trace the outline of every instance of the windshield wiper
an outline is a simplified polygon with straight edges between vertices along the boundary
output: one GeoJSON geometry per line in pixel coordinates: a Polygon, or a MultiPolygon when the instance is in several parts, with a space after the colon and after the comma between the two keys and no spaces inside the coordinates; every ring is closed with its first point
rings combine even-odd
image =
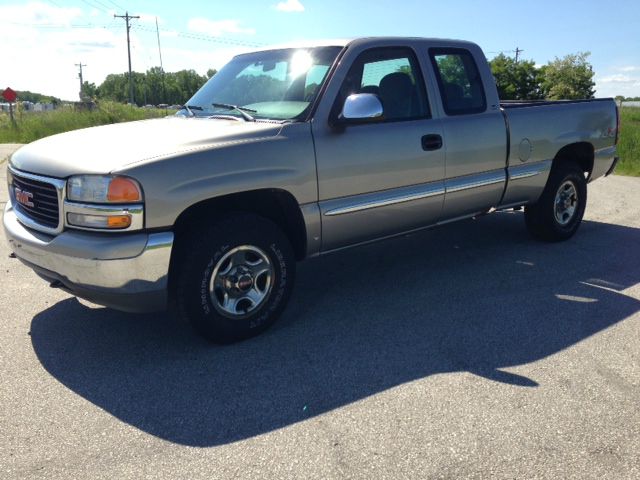
{"type": "Polygon", "coordinates": [[[229,110],[234,110],[238,111],[245,120],[255,122],[255,118],[246,112],[256,113],[258,111],[244,107],[240,107],[240,106],[222,103],[212,103],[212,107],[221,108],[229,110]]]}
{"type": "Polygon", "coordinates": [[[187,110],[187,111],[191,116],[195,116],[193,110],[203,111],[203,108],[199,106],[189,105],[182,105],[180,108],[180,110],[187,110]]]}

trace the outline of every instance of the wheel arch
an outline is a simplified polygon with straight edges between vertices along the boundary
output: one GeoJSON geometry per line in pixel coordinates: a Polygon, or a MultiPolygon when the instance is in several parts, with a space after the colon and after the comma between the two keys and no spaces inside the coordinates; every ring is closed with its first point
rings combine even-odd
{"type": "Polygon", "coordinates": [[[553,160],[552,168],[556,168],[558,164],[571,161],[576,162],[585,173],[588,179],[590,178],[593,171],[595,155],[594,147],[591,143],[583,141],[584,142],[576,142],[563,146],[556,154],[553,160]]]}
{"type": "Polygon", "coordinates": [[[178,243],[181,235],[195,222],[214,220],[221,215],[232,212],[241,212],[254,213],[272,221],[281,228],[291,243],[297,260],[303,259],[306,254],[307,241],[305,221],[296,198],[288,191],[281,189],[259,189],[225,195],[204,200],[189,206],[179,215],[174,224],[173,229],[178,243]]]}
{"type": "Polygon", "coordinates": [[[204,200],[189,206],[178,216],[173,226],[175,237],[175,242],[171,257],[169,271],[169,292],[171,303],[175,300],[173,296],[175,291],[176,269],[182,255],[186,253],[182,247],[182,241],[192,226],[198,222],[213,221],[227,213],[238,212],[253,213],[264,217],[272,221],[281,228],[291,243],[296,260],[302,260],[306,257],[307,242],[305,221],[297,201],[290,192],[280,189],[261,189],[225,195],[204,200]]]}

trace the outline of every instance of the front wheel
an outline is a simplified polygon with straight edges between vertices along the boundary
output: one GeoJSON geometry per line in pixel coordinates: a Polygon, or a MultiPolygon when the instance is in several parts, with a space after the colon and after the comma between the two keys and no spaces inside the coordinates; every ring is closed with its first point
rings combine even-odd
{"type": "Polygon", "coordinates": [[[525,219],[528,230],[534,237],[548,241],[561,241],[566,240],[573,236],[579,227],[583,217],[587,200],[587,186],[584,173],[575,163],[561,163],[552,170],[544,190],[537,203],[525,207],[525,219]]]}
{"type": "Polygon", "coordinates": [[[286,305],[292,290],[295,273],[295,259],[289,241],[279,228],[269,220],[253,214],[239,213],[227,217],[183,240],[177,274],[177,303],[179,310],[201,335],[216,343],[229,343],[246,339],[261,333],[275,322],[286,305]]]}

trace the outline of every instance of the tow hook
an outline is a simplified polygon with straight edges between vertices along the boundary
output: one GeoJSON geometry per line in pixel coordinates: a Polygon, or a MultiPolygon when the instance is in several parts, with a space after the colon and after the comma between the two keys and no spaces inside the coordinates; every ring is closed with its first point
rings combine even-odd
{"type": "Polygon", "coordinates": [[[17,258],[16,254],[13,252],[12,251],[9,255],[9,258],[13,259],[17,258]]]}

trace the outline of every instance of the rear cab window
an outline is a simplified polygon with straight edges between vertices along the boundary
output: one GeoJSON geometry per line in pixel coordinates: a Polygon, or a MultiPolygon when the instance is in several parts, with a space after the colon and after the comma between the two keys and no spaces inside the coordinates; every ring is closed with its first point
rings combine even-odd
{"type": "Polygon", "coordinates": [[[445,113],[449,116],[471,114],[485,112],[487,105],[485,92],[480,74],[472,54],[468,50],[457,48],[433,48],[428,51],[436,76],[445,113]]]}

